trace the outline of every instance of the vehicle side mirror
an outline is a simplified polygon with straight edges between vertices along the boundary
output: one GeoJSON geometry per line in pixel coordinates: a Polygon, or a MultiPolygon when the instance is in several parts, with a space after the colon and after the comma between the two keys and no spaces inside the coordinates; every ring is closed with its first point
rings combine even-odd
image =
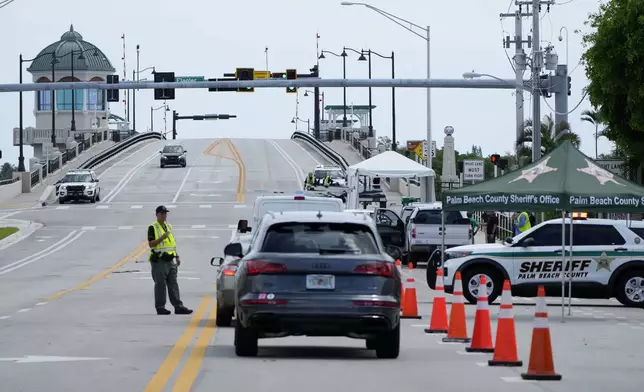
{"type": "Polygon", "coordinates": [[[230,243],[225,247],[224,252],[225,255],[235,257],[243,257],[243,249],[241,243],[230,243]]]}
{"type": "Polygon", "coordinates": [[[521,246],[524,247],[530,247],[535,246],[536,242],[535,242],[534,238],[528,238],[521,242],[521,246]]]}
{"type": "Polygon", "coordinates": [[[183,153],[187,153],[187,150],[184,150],[183,153]]]}
{"type": "Polygon", "coordinates": [[[513,238],[511,237],[507,237],[504,241],[505,243],[512,244],[513,242],[513,238]]]}
{"type": "Polygon", "coordinates": [[[210,262],[211,266],[215,266],[215,261],[220,266],[223,264],[224,260],[224,258],[222,257],[213,257],[210,262]]]}
{"type": "Polygon", "coordinates": [[[163,153],[160,149],[159,153],[163,153]]]}
{"type": "Polygon", "coordinates": [[[238,223],[237,227],[237,231],[241,233],[246,233],[248,228],[248,220],[239,220],[238,223]]]}
{"type": "Polygon", "coordinates": [[[247,229],[246,229],[249,234],[252,230],[252,227],[247,227],[247,229]]]}

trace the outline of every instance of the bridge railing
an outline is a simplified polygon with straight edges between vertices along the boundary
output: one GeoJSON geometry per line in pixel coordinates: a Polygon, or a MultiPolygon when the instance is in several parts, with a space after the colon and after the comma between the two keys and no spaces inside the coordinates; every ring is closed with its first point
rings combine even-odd
{"type": "Polygon", "coordinates": [[[323,143],[306,133],[295,131],[290,139],[297,140],[302,140],[304,141],[313,147],[330,161],[339,166],[346,171],[350,165],[346,159],[323,143]]]}
{"type": "Polygon", "coordinates": [[[80,169],[91,169],[108,160],[114,157],[114,156],[138,143],[150,140],[162,140],[166,138],[163,134],[156,132],[145,132],[131,137],[126,140],[115,145],[89,159],[79,166],[80,169]]]}

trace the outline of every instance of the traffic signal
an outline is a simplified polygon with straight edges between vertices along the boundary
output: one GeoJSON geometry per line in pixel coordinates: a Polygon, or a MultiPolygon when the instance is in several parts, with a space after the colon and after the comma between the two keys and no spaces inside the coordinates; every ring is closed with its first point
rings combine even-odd
{"type": "Polygon", "coordinates": [[[567,85],[568,89],[567,94],[569,97],[571,94],[571,78],[569,75],[567,78],[567,85]]]}
{"type": "Polygon", "coordinates": [[[286,79],[286,73],[280,72],[276,73],[271,73],[271,78],[274,79],[286,79]]]}
{"type": "MultiPolygon", "coordinates": [[[[175,100],[175,89],[154,89],[154,100],[175,100]]],[[[176,81],[174,72],[154,72],[154,83],[170,82],[174,82],[176,81]]]]}
{"type": "Polygon", "coordinates": [[[498,165],[500,159],[500,155],[498,154],[493,154],[490,156],[490,160],[493,165],[498,165]]]}
{"type": "MultiPolygon", "coordinates": [[[[107,90],[107,102],[119,102],[119,90],[117,89],[111,89],[107,90]]],[[[119,82],[119,76],[117,75],[107,75],[107,84],[118,84],[119,82]]]]}
{"type": "Polygon", "coordinates": [[[501,170],[505,170],[508,167],[509,163],[508,159],[506,158],[499,158],[497,162],[498,162],[497,165],[501,170]]]}
{"type": "MultiPolygon", "coordinates": [[[[295,69],[287,69],[286,72],[286,79],[289,80],[296,80],[297,78],[297,70],[295,69]]],[[[287,93],[297,93],[297,87],[287,87],[286,90],[287,93]]]]}
{"type": "MultiPolygon", "coordinates": [[[[236,79],[241,81],[250,80],[254,80],[254,68],[237,68],[235,72],[235,77],[236,79]]],[[[245,87],[247,88],[238,88],[237,91],[240,92],[254,92],[254,88],[250,87],[245,87]]]]}
{"type": "MultiPolygon", "coordinates": [[[[217,87],[213,88],[209,88],[208,91],[213,92],[224,92],[237,91],[237,88],[230,88],[217,87]]],[[[236,81],[236,79],[232,78],[214,78],[212,79],[208,79],[208,81],[236,81]]]]}

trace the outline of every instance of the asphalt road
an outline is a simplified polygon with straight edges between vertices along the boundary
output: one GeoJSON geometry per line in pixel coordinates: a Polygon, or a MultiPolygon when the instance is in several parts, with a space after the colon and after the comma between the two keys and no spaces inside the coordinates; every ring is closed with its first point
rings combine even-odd
{"type": "MultiPolygon", "coordinates": [[[[221,253],[239,219],[250,217],[254,197],[276,191],[292,192],[301,189],[305,173],[324,159],[290,140],[183,140],[188,152],[188,168],[159,168],[158,151],[165,142],[154,142],[97,170],[104,195],[98,204],[51,205],[43,208],[12,211],[11,218],[41,222],[45,226],[28,238],[0,252],[0,391],[191,391],[234,390],[277,391],[370,391],[396,389],[411,390],[470,391],[475,388],[493,391],[566,391],[577,388],[587,391],[640,391],[644,354],[638,347],[644,328],[644,311],[624,308],[610,301],[575,301],[566,323],[560,323],[560,308],[549,307],[555,366],[563,382],[516,383],[519,373],[527,368],[534,306],[515,306],[519,354],[524,363],[524,368],[489,368],[484,364],[490,355],[464,355],[464,345],[439,344],[441,335],[425,335],[434,296],[423,282],[424,269],[409,272],[417,281],[421,320],[403,320],[401,357],[396,360],[376,360],[361,341],[348,339],[294,338],[261,340],[259,358],[236,358],[233,351],[233,329],[214,327],[214,268],[209,265],[210,258],[221,253]],[[146,227],[154,220],[154,208],[161,203],[169,207],[183,262],[179,272],[182,300],[196,312],[188,316],[156,316],[145,243],[146,227]]],[[[474,306],[467,306],[469,333],[473,328],[474,306]]],[[[497,307],[492,307],[494,333],[497,307]]]]}

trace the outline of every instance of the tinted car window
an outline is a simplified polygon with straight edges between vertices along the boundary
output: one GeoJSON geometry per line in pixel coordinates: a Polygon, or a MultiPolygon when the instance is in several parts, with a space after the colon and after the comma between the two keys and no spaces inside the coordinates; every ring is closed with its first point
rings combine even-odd
{"type": "MultiPolygon", "coordinates": [[[[559,224],[548,224],[538,229],[523,239],[532,238],[536,241],[534,246],[562,246],[562,226],[559,224]]],[[[566,223],[565,227],[565,231],[566,235],[565,244],[569,246],[570,240],[570,225],[566,223]]]]}
{"type": "Polygon", "coordinates": [[[182,153],[183,151],[183,147],[179,146],[165,146],[163,150],[164,153],[182,153]]]}
{"type": "Polygon", "coordinates": [[[65,183],[74,183],[91,182],[93,177],[89,174],[68,174],[63,178],[62,182],[65,183]]]}
{"type": "Polygon", "coordinates": [[[393,212],[389,210],[378,210],[376,214],[376,220],[377,224],[381,225],[385,225],[395,227],[398,225],[399,219],[397,215],[393,212]]]}
{"type": "Polygon", "coordinates": [[[441,210],[419,210],[415,217],[413,221],[417,224],[436,224],[441,225],[441,210]]]}
{"type": "Polygon", "coordinates": [[[630,227],[629,229],[632,231],[641,238],[644,238],[644,228],[638,228],[630,227]]]}
{"type": "Polygon", "coordinates": [[[579,246],[610,245],[624,245],[626,241],[613,225],[578,225],[573,227],[573,244],[579,246]]]}
{"type": "Polygon", "coordinates": [[[358,224],[338,223],[315,223],[287,222],[273,225],[269,228],[262,245],[261,252],[272,253],[341,253],[364,254],[380,254],[372,230],[367,226],[358,224]]]}

